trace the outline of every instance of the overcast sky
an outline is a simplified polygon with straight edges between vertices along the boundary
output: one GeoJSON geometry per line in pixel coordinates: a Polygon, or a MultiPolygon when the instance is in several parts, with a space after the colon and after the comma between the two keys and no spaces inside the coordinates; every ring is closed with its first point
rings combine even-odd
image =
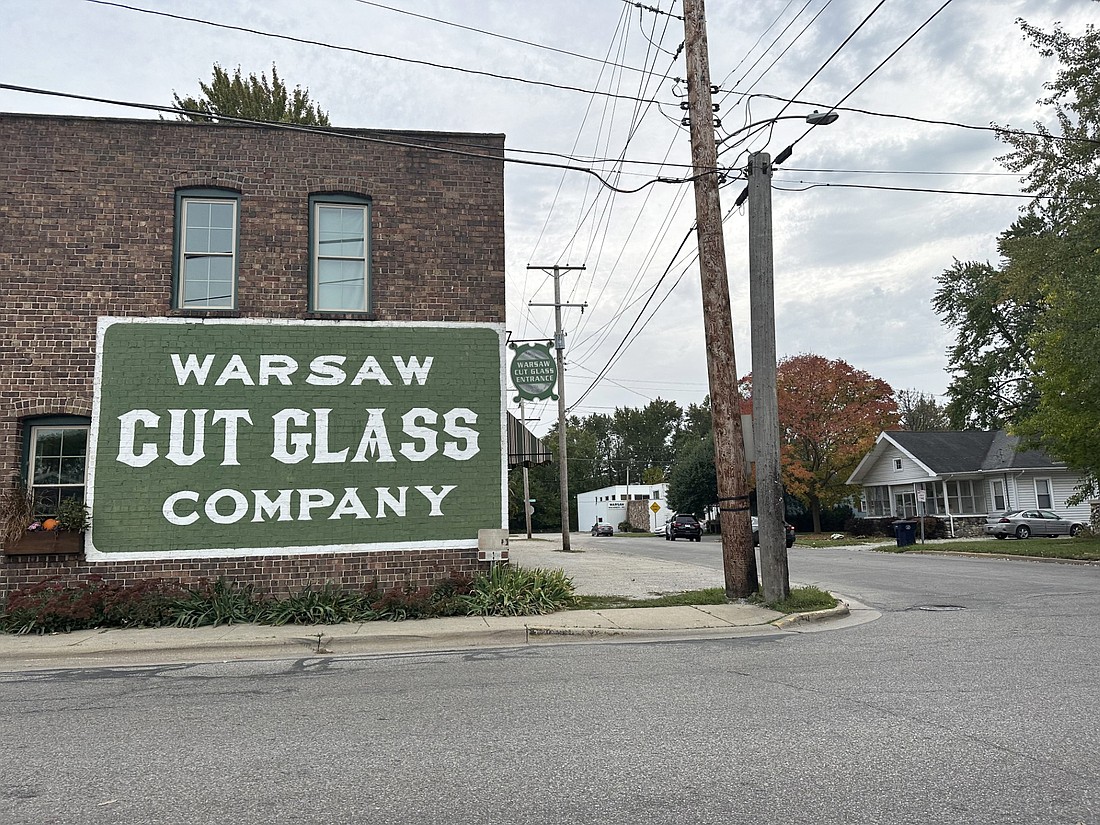
{"type": "MultiPolygon", "coordinates": [[[[952,0],[892,58],[886,58],[943,6],[943,0],[707,0],[712,82],[720,87],[720,138],[751,122],[828,108],[858,89],[841,105],[878,114],[842,111],[837,123],[812,130],[796,118],[726,141],[720,160],[732,170],[722,194],[738,375],[751,371],[747,278],[747,217],[733,205],[744,184],[735,178],[749,150],[779,151],[801,137],[773,183],[777,347],[781,357],[807,352],[848,362],[893,386],[942,396],[949,382],[944,352],[952,337],[929,307],[938,274],[958,260],[996,260],[996,239],[1026,202],[1018,198],[861,188],[868,186],[1019,195],[1019,182],[993,160],[1005,149],[990,132],[881,116],[896,115],[979,126],[996,123],[1025,129],[1051,115],[1035,103],[1055,68],[1022,40],[1017,17],[1048,29],[1057,20],[1075,34],[1097,19],[1100,7],[1090,0],[952,0]],[[807,101],[786,105],[767,96],[807,101]]],[[[505,133],[512,157],[593,168],[622,190],[687,175],[691,149],[679,106],[685,92],[680,2],[605,0],[202,0],[132,0],[127,5],[87,0],[0,0],[0,83],[156,105],[197,92],[215,63],[259,73],[276,64],[283,79],[306,87],[336,126],[505,133]]],[[[656,183],[633,194],[616,193],[585,172],[518,165],[506,167],[507,327],[515,340],[547,337],[553,333],[553,310],[528,304],[553,302],[552,280],[527,266],[586,266],[563,276],[563,300],[589,307],[563,311],[568,337],[567,401],[575,415],[641,406],[658,397],[690,405],[707,394],[702,306],[693,234],[677,255],[695,217],[690,183],[656,183]]],[[[154,118],[154,114],[126,107],[0,90],[0,111],[154,118]]],[[[547,401],[528,410],[540,435],[556,419],[556,403],[547,401]]]]}

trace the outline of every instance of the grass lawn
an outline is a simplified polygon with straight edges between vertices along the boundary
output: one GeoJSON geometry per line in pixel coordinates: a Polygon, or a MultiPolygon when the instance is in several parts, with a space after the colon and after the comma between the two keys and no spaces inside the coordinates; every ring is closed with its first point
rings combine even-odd
{"type": "Polygon", "coordinates": [[[1039,538],[1033,537],[1025,540],[1011,539],[997,540],[992,538],[929,543],[923,545],[919,543],[902,549],[890,544],[876,549],[886,552],[958,552],[984,554],[1024,556],[1089,561],[1100,561],[1100,537],[1083,537],[1039,538]]]}
{"type": "Polygon", "coordinates": [[[800,546],[813,548],[848,547],[862,545],[875,545],[896,542],[893,538],[881,536],[873,537],[861,537],[844,534],[839,533],[797,533],[795,548],[800,546]],[[841,535],[839,539],[832,538],[833,535],[841,535]]]}

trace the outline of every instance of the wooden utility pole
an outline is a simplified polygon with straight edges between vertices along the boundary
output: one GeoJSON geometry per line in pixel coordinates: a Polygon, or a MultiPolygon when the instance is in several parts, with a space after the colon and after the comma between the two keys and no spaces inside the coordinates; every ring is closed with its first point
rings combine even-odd
{"type": "MultiPolygon", "coordinates": [[[[563,306],[579,306],[583,309],[587,304],[561,304],[560,279],[561,272],[584,270],[585,266],[564,266],[542,267],[529,265],[527,269],[537,269],[553,273],[554,285],[555,331],[555,340],[558,392],[558,421],[562,546],[562,551],[571,552],[570,533],[570,505],[568,491],[568,479],[566,433],[566,416],[564,362],[565,336],[561,321],[561,310],[563,306]]],[[[529,306],[549,306],[546,304],[530,303],[529,306]]]]}
{"type": "Polygon", "coordinates": [[[752,348],[752,414],[756,464],[756,482],[761,575],[764,598],[768,604],[786,599],[790,593],[785,527],[785,513],[781,475],[774,306],[774,274],[771,196],[772,157],[764,151],[749,156],[748,182],[749,277],[752,348]]]}
{"type": "Polygon", "coordinates": [[[726,597],[746,598],[758,590],[755,554],[752,541],[741,421],[719,189],[704,5],[703,0],[683,0],[687,82],[703,313],[711,401],[726,597]]]}

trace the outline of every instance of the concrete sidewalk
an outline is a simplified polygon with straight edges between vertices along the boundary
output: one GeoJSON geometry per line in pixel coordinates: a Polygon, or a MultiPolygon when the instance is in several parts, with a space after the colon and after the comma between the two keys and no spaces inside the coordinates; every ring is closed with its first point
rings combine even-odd
{"type": "MultiPolygon", "coordinates": [[[[316,626],[285,626],[235,625],[189,629],[111,629],[80,631],[66,634],[14,636],[0,633],[0,671],[64,667],[96,667],[141,664],[443,651],[585,641],[668,639],[782,634],[819,627],[806,623],[829,620],[829,628],[872,620],[876,614],[850,602],[820,615],[787,617],[759,606],[740,604],[681,607],[565,611],[545,616],[501,617],[466,617],[316,626]]],[[[621,553],[581,536],[571,540],[572,553],[560,552],[560,540],[513,538],[510,543],[511,562],[529,568],[563,569],[573,579],[577,594],[627,596],[633,598],[722,586],[721,572],[696,565],[648,559],[621,553]]]]}

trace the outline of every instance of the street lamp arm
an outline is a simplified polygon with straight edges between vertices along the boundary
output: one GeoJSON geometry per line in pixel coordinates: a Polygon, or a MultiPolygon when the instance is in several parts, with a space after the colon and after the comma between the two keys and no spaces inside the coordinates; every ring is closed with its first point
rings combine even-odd
{"type": "Polygon", "coordinates": [[[757,127],[772,123],[784,119],[800,119],[804,120],[806,116],[798,115],[788,115],[764,119],[750,123],[745,126],[740,128],[717,141],[717,145],[720,146],[738,135],[751,130],[757,127]]]}
{"type": "Polygon", "coordinates": [[[786,119],[798,119],[814,125],[828,125],[836,121],[839,116],[834,110],[823,113],[817,110],[807,115],[784,115],[755,121],[731,133],[717,142],[718,146],[742,133],[763,125],[786,119]]]}

